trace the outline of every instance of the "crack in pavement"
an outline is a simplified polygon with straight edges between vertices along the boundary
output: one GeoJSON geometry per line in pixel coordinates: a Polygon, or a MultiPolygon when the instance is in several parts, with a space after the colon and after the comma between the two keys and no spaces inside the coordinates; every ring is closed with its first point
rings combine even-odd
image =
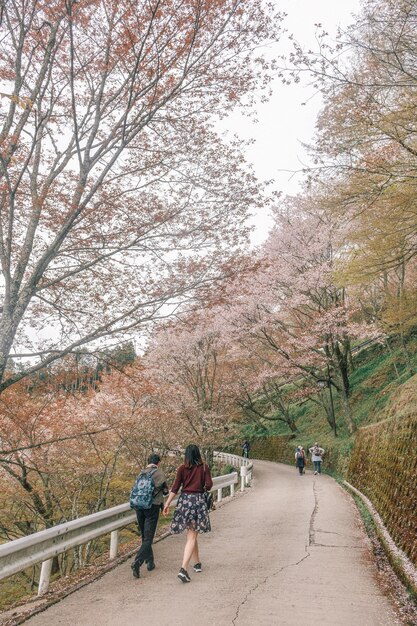
{"type": "Polygon", "coordinates": [[[362,546],[336,546],[332,545],[329,543],[315,543],[313,544],[312,544],[314,548],[349,548],[357,550],[361,550],[362,548],[362,546]]]}
{"type": "Polygon", "coordinates": [[[308,537],[308,542],[305,543],[305,556],[295,563],[291,563],[282,567],[278,570],[267,576],[263,580],[259,582],[252,588],[248,592],[242,601],[238,606],[234,617],[232,621],[233,626],[236,626],[237,621],[239,618],[239,614],[241,609],[246,603],[251,595],[255,592],[270,579],[276,576],[286,569],[297,566],[309,557],[312,556],[308,550],[310,546],[315,545],[315,536],[314,523],[318,509],[318,495],[315,486],[315,481],[313,481],[314,507],[310,517],[308,537]]]}
{"type": "Polygon", "coordinates": [[[318,509],[318,496],[316,488],[316,482],[317,481],[313,480],[313,491],[315,504],[310,518],[309,531],[309,546],[315,545],[315,530],[314,525],[315,519],[317,515],[318,509]]]}
{"type": "Polygon", "coordinates": [[[319,529],[314,529],[314,524],[318,511],[318,493],[316,487],[316,482],[314,479],[313,484],[313,489],[315,501],[315,505],[311,517],[310,521],[309,538],[309,546],[318,547],[360,549],[360,546],[356,545],[351,546],[349,545],[340,545],[324,544],[316,542],[316,533],[323,534],[328,534],[340,536],[344,538],[356,539],[352,536],[346,535],[345,534],[332,531],[327,531],[319,529]]]}
{"type": "Polygon", "coordinates": [[[327,531],[320,529],[316,529],[316,533],[330,534],[339,536],[347,538],[348,537],[353,538],[351,539],[355,539],[357,538],[353,535],[349,535],[344,533],[340,533],[331,531],[327,531]]]}
{"type": "Polygon", "coordinates": [[[239,617],[240,610],[248,600],[252,593],[254,593],[257,589],[263,585],[270,579],[279,574],[286,569],[297,566],[306,559],[310,556],[310,554],[307,549],[307,545],[306,544],[305,549],[308,553],[296,563],[291,563],[282,567],[278,570],[267,576],[261,581],[255,585],[252,589],[249,590],[242,602],[238,605],[235,616],[232,621],[232,624],[235,626],[237,621],[239,617]]]}
{"type": "Polygon", "coordinates": [[[256,592],[259,588],[267,583],[271,579],[290,567],[295,567],[311,556],[309,549],[311,547],[340,548],[360,549],[360,546],[338,545],[329,545],[318,543],[316,541],[316,533],[322,533],[342,536],[346,536],[340,533],[315,529],[314,524],[317,516],[319,504],[318,492],[316,486],[316,482],[314,479],[313,483],[314,505],[310,518],[308,534],[308,542],[305,543],[305,556],[295,563],[291,563],[282,567],[278,570],[270,574],[251,588],[247,593],[242,601],[238,606],[236,610],[235,616],[232,621],[233,626],[235,626],[239,618],[241,609],[245,605],[252,594],[256,592]]]}

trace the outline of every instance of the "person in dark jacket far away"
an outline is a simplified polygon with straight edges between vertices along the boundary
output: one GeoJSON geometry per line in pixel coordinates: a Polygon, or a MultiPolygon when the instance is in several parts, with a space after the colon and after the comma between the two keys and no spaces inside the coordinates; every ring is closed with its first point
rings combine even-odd
{"type": "Polygon", "coordinates": [[[246,458],[249,458],[250,448],[250,442],[246,440],[245,440],[242,445],[242,456],[246,458]]]}
{"type": "Polygon", "coordinates": [[[176,534],[182,533],[186,529],[187,535],[182,564],[177,577],[184,583],[192,581],[187,570],[192,557],[194,561],[193,570],[199,574],[202,569],[197,538],[199,533],[211,532],[209,514],[203,492],[211,490],[213,483],[209,467],[203,462],[198,446],[191,444],[185,450],[184,463],[178,467],[174,483],[171,488],[167,501],[163,510],[163,516],[168,515],[170,505],[181,487],[182,491],[177,503],[171,525],[171,533],[176,534]]]}
{"type": "Polygon", "coordinates": [[[142,471],[147,473],[151,472],[155,487],[151,508],[136,510],[137,520],[142,539],[141,545],[131,566],[134,578],[140,578],[140,566],[146,561],[149,572],[155,569],[155,565],[152,545],[158,521],[159,514],[163,505],[163,496],[168,493],[168,488],[165,474],[159,466],[161,461],[159,454],[151,454],[148,458],[148,466],[142,471]]]}

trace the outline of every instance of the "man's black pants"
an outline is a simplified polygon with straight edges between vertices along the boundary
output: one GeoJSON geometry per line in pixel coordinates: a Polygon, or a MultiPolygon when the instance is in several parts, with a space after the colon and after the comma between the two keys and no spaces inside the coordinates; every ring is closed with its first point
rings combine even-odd
{"type": "Polygon", "coordinates": [[[142,536],[142,543],[135,557],[133,565],[137,570],[144,562],[153,562],[154,558],[152,548],[152,544],[157,526],[159,514],[161,509],[160,505],[153,504],[150,509],[140,510],[136,511],[138,525],[142,536]]]}

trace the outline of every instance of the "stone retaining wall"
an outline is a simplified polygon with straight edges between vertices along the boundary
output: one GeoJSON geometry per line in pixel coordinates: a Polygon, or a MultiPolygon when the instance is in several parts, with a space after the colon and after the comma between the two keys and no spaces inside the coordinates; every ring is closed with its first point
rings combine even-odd
{"type": "Polygon", "coordinates": [[[352,484],[370,499],[397,545],[403,550],[415,565],[417,565],[417,415],[401,415],[360,429],[357,434],[348,469],[347,478],[352,484]]]}

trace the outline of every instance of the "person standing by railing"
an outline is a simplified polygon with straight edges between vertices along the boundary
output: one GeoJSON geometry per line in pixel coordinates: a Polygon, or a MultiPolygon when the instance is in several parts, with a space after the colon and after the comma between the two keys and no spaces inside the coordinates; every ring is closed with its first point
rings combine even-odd
{"type": "Polygon", "coordinates": [[[177,577],[184,583],[192,581],[187,570],[192,557],[194,561],[193,570],[198,573],[202,571],[197,537],[199,533],[211,532],[211,527],[209,515],[203,492],[212,490],[213,482],[209,467],[203,462],[198,446],[191,444],[185,449],[184,463],[178,467],[174,483],[171,489],[163,511],[164,516],[168,515],[170,505],[181,487],[181,494],[178,500],[171,524],[171,533],[179,534],[186,530],[187,535],[182,564],[177,577]]]}

